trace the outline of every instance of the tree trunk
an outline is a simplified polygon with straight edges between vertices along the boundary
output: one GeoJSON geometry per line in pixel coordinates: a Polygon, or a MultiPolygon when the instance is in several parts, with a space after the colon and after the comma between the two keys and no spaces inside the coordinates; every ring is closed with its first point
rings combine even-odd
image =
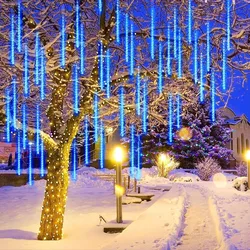
{"type": "Polygon", "coordinates": [[[63,229],[64,215],[67,197],[68,188],[69,180],[68,168],[69,164],[69,145],[65,145],[56,150],[50,149],[48,151],[48,160],[47,162],[48,166],[48,170],[46,186],[45,195],[43,203],[42,210],[40,226],[38,237],[39,240],[58,240],[62,239],[63,233],[63,229]]]}

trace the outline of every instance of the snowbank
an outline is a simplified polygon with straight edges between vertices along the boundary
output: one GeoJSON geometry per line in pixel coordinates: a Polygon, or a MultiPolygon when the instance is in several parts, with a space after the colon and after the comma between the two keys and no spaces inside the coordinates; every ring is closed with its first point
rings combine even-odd
{"type": "Polygon", "coordinates": [[[183,170],[181,169],[177,169],[172,171],[171,171],[169,175],[169,180],[175,182],[196,182],[200,181],[200,179],[197,175],[189,173],[187,173],[183,170]]]}

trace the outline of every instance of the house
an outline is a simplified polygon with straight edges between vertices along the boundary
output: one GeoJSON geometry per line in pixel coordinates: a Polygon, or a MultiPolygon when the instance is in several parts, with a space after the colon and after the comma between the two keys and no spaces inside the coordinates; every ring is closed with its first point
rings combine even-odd
{"type": "Polygon", "coordinates": [[[250,123],[245,115],[243,113],[241,116],[237,116],[230,108],[222,108],[218,110],[220,111],[223,118],[225,118],[226,125],[227,125],[232,129],[231,136],[232,141],[228,144],[228,148],[232,150],[232,159],[231,166],[236,164],[238,162],[245,161],[245,154],[246,150],[250,149],[250,123]]]}

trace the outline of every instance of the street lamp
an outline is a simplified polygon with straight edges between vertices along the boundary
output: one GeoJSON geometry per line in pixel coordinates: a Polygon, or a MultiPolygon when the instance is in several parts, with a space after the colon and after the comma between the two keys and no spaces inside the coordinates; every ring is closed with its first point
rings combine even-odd
{"type": "Polygon", "coordinates": [[[247,150],[245,156],[245,157],[247,161],[247,169],[248,183],[248,189],[250,189],[250,150],[247,150]]]}
{"type": "Polygon", "coordinates": [[[161,176],[164,177],[164,166],[166,162],[167,158],[166,154],[162,153],[159,155],[159,163],[161,167],[161,173],[162,171],[161,176]]]}
{"type": "Polygon", "coordinates": [[[122,182],[122,163],[124,154],[122,148],[120,147],[116,147],[114,151],[114,158],[117,164],[116,173],[116,183],[115,187],[116,201],[116,207],[117,217],[116,219],[117,223],[122,223],[122,196],[124,192],[124,189],[121,184],[122,182]]]}

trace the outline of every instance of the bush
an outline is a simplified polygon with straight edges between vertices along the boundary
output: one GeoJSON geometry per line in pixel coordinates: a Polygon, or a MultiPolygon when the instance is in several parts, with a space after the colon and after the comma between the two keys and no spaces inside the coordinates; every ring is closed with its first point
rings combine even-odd
{"type": "Polygon", "coordinates": [[[169,155],[167,155],[161,154],[159,158],[155,161],[157,168],[158,172],[158,176],[161,177],[168,177],[170,171],[174,170],[175,169],[179,166],[179,162],[176,162],[174,158],[169,155]]]}
{"type": "Polygon", "coordinates": [[[218,162],[212,158],[208,158],[208,157],[198,163],[196,166],[197,170],[197,173],[201,180],[205,181],[209,181],[212,176],[217,173],[221,172],[221,168],[218,162]]]}
{"type": "Polygon", "coordinates": [[[248,184],[247,177],[239,177],[235,179],[233,183],[233,187],[238,190],[241,191],[247,191],[248,189],[248,184]]]}
{"type": "Polygon", "coordinates": [[[236,165],[236,167],[237,175],[241,177],[247,176],[247,167],[246,163],[242,162],[240,162],[240,163],[236,165]]]}

